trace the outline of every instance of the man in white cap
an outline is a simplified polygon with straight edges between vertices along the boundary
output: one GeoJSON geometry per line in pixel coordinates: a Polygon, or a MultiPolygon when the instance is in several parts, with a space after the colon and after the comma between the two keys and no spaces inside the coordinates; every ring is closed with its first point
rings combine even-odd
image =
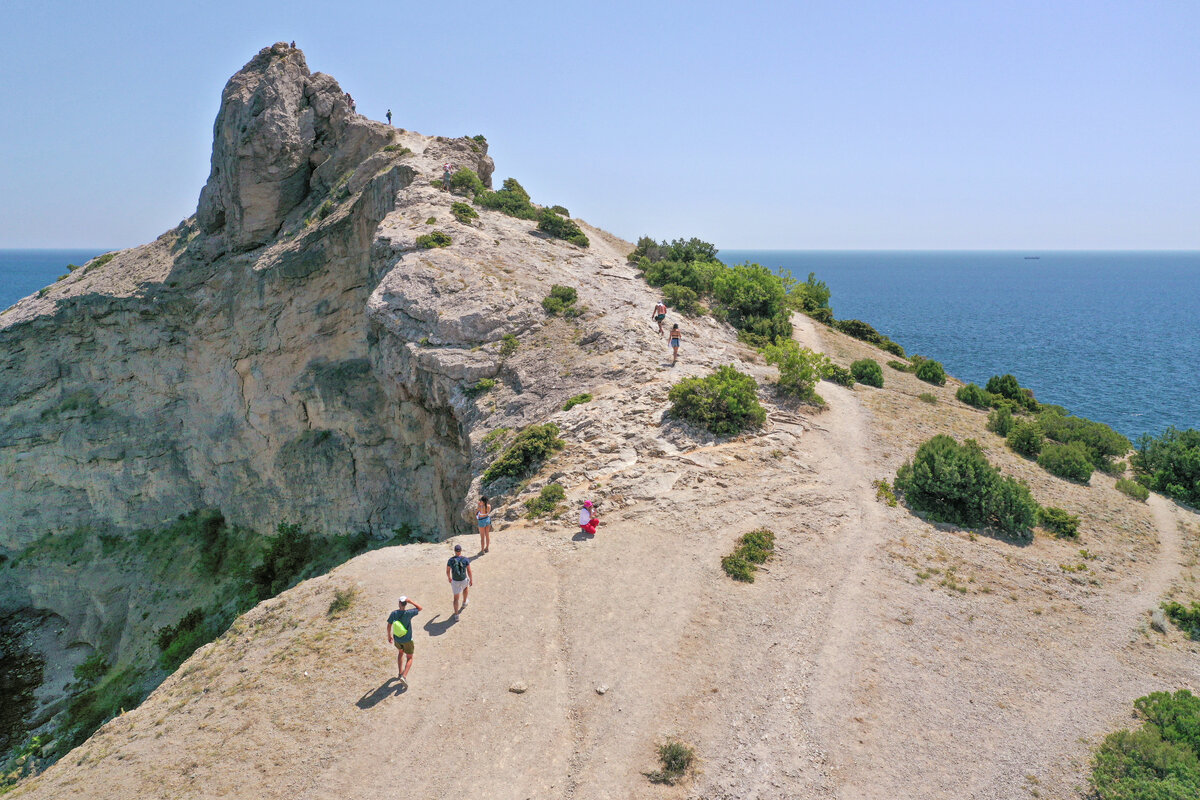
{"type": "Polygon", "coordinates": [[[394,644],[398,651],[397,657],[398,679],[406,684],[406,677],[412,665],[414,650],[414,645],[412,639],[412,620],[422,609],[418,604],[405,596],[401,596],[398,601],[398,610],[392,611],[387,620],[387,636],[389,643],[394,644]],[[408,604],[414,607],[407,610],[408,604]]]}
{"type": "Polygon", "coordinates": [[[457,544],[454,547],[454,555],[447,563],[446,572],[453,594],[454,616],[458,616],[468,603],[469,588],[473,583],[473,577],[470,560],[462,555],[462,546],[457,544]]]}

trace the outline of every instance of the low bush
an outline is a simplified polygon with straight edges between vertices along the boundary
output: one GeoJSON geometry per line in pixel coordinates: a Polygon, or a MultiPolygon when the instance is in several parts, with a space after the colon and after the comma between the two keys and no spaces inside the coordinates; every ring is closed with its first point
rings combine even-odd
{"type": "Polygon", "coordinates": [[[424,249],[443,248],[449,246],[452,242],[451,237],[446,233],[439,231],[433,231],[433,232],[416,237],[415,245],[424,249]]]}
{"type": "Polygon", "coordinates": [[[489,432],[483,437],[481,441],[487,453],[491,453],[498,449],[511,434],[513,429],[506,427],[499,427],[489,432]]]}
{"type": "Polygon", "coordinates": [[[831,323],[833,327],[843,333],[882,348],[901,357],[905,357],[904,349],[899,345],[877,331],[869,324],[860,320],[849,319],[835,321],[831,323]]]}
{"type": "Polygon", "coordinates": [[[552,316],[560,315],[569,316],[574,316],[578,313],[574,306],[577,299],[577,292],[575,288],[554,284],[551,289],[550,293],[542,302],[543,309],[552,316]]]}
{"type": "Polygon", "coordinates": [[[648,773],[647,776],[652,783],[672,785],[684,777],[694,764],[695,757],[694,750],[690,747],[677,741],[669,741],[659,746],[658,753],[662,765],[661,769],[648,773]]]}
{"type": "Polygon", "coordinates": [[[821,378],[829,362],[826,356],[802,347],[793,339],[785,339],[776,344],[766,347],[763,352],[766,362],[779,367],[780,377],[776,385],[782,393],[811,401],[815,396],[813,392],[816,384],[821,378]]]}
{"type": "Polygon", "coordinates": [[[730,578],[743,582],[753,582],[758,566],[766,562],[774,552],[775,533],[766,528],[753,531],[740,537],[734,552],[722,558],[722,568],[730,578]]]}
{"type": "Polygon", "coordinates": [[[97,651],[92,653],[81,663],[76,666],[73,671],[74,677],[79,683],[88,686],[92,685],[102,678],[109,670],[111,665],[102,652],[97,651]]]}
{"type": "Polygon", "coordinates": [[[938,402],[936,395],[926,392],[927,393],[922,393],[918,396],[921,401],[930,404],[937,404],[938,402]]]}
{"type": "Polygon", "coordinates": [[[1032,538],[1031,529],[1036,519],[1037,505],[1026,486],[1010,477],[1003,476],[990,464],[977,443],[973,439],[960,444],[947,435],[938,435],[922,444],[911,461],[902,466],[896,475],[895,486],[911,508],[928,513],[937,520],[967,527],[991,527],[1027,541],[1032,538]]]}
{"type": "Polygon", "coordinates": [[[859,382],[877,388],[883,388],[884,382],[882,369],[876,361],[868,358],[855,361],[851,364],[850,369],[852,376],[859,382]]]}
{"type": "Polygon", "coordinates": [[[706,377],[686,378],[673,386],[667,395],[671,403],[670,415],[703,427],[719,436],[731,435],[747,429],[762,427],[767,415],[757,399],[757,385],[752,377],[725,364],[706,377]]]}
{"type": "Polygon", "coordinates": [[[344,588],[335,589],[334,596],[329,605],[327,611],[327,617],[331,619],[335,618],[351,608],[359,596],[359,590],[356,586],[352,585],[344,588]]]}
{"type": "Polygon", "coordinates": [[[811,311],[805,312],[809,317],[820,323],[830,326],[834,325],[835,319],[831,309],[827,308],[818,308],[811,311]]]}
{"type": "Polygon", "coordinates": [[[531,472],[552,454],[565,447],[565,443],[559,436],[559,429],[553,422],[544,424],[528,426],[520,432],[498,458],[488,468],[483,475],[484,481],[489,483],[504,477],[520,478],[531,472]]]}
{"type": "Polygon", "coordinates": [[[542,209],[538,214],[538,222],[537,226],[539,230],[553,237],[564,240],[582,247],[588,247],[590,243],[588,238],[574,221],[557,213],[552,209],[542,209]]]}
{"type": "Polygon", "coordinates": [[[460,168],[451,175],[448,189],[454,194],[466,196],[474,196],[487,190],[482,181],[474,171],[468,168],[460,168]]]}
{"type": "Polygon", "coordinates": [[[993,432],[1002,437],[1007,437],[1012,430],[1015,422],[1011,409],[1008,407],[1001,407],[992,410],[989,414],[986,426],[988,430],[993,432]]]}
{"type": "Polygon", "coordinates": [[[1036,458],[1042,450],[1044,443],[1044,435],[1036,422],[1028,421],[1019,421],[1013,425],[1006,439],[1007,446],[1019,454],[1031,458],[1036,458]]]}
{"type": "Polygon", "coordinates": [[[872,483],[876,488],[876,498],[886,503],[890,507],[897,507],[898,501],[891,485],[886,479],[877,479],[872,483]]]}
{"type": "Polygon", "coordinates": [[[726,268],[719,262],[702,262],[664,261],[662,262],[646,262],[643,274],[648,284],[652,286],[664,286],[673,284],[685,287],[701,295],[711,293],[715,275],[726,268]]]}
{"type": "Polygon", "coordinates": [[[714,245],[694,237],[686,241],[680,238],[669,243],[665,241],[659,243],[647,236],[639,237],[636,248],[629,256],[630,261],[638,261],[644,257],[650,262],[672,261],[679,262],[717,262],[717,250],[714,245]]]}
{"type": "Polygon", "coordinates": [[[173,625],[166,626],[158,629],[155,636],[155,643],[160,651],[159,664],[165,671],[172,672],[198,648],[215,638],[216,633],[202,608],[198,607],[192,609],[173,625]]]}
{"type": "Polygon", "coordinates": [[[1144,486],[1136,481],[1125,478],[1121,478],[1116,481],[1115,488],[1130,497],[1145,503],[1149,496],[1149,490],[1144,486]]]}
{"type": "Polygon", "coordinates": [[[1057,477],[1082,483],[1088,483],[1094,468],[1085,446],[1078,442],[1063,444],[1055,442],[1049,442],[1044,445],[1038,458],[1038,465],[1057,477]]]}
{"type": "Polygon", "coordinates": [[[543,487],[538,496],[527,501],[525,505],[529,518],[536,518],[554,513],[557,509],[559,503],[566,499],[565,490],[560,484],[554,482],[543,487]]]}
{"type": "Polygon", "coordinates": [[[1108,470],[1112,468],[1112,463],[1115,458],[1125,454],[1132,446],[1129,440],[1105,424],[1067,414],[1061,407],[1051,406],[1043,406],[1038,416],[1038,420],[1047,438],[1062,443],[1077,443],[1084,447],[1090,461],[1095,468],[1108,470]]]}
{"type": "Polygon", "coordinates": [[[1039,406],[1031,390],[1021,387],[1015,377],[1010,374],[1006,374],[1002,376],[992,376],[986,385],[986,391],[996,396],[1006,398],[1029,411],[1037,411],[1039,406]]]}
{"type": "Polygon", "coordinates": [[[411,149],[405,146],[398,144],[391,144],[382,148],[384,152],[394,153],[398,156],[404,156],[412,153],[411,149]]]}
{"type": "Polygon", "coordinates": [[[531,220],[536,219],[538,215],[537,209],[532,205],[529,195],[517,180],[513,178],[509,178],[504,181],[500,190],[496,191],[485,190],[476,193],[474,200],[476,204],[482,207],[499,211],[515,218],[531,220]]]}
{"type": "Polygon", "coordinates": [[[974,384],[970,383],[959,388],[956,393],[956,397],[959,401],[976,408],[985,409],[991,406],[993,397],[990,393],[974,384]]]}
{"type": "Polygon", "coordinates": [[[463,390],[464,394],[469,397],[474,398],[479,396],[489,391],[495,387],[497,381],[492,378],[481,378],[479,381],[463,390]]]}
{"type": "Polygon", "coordinates": [[[594,398],[590,393],[583,393],[569,398],[564,404],[562,410],[564,411],[568,411],[575,406],[589,402],[594,398]]]}
{"type": "Polygon", "coordinates": [[[894,360],[890,360],[885,363],[893,369],[902,372],[910,373],[915,371],[915,367],[911,363],[894,360]]]}
{"type": "Polygon", "coordinates": [[[677,284],[667,284],[662,287],[662,294],[666,305],[689,317],[695,316],[702,313],[704,309],[700,304],[697,292],[685,286],[677,284]]]}
{"type": "Polygon", "coordinates": [[[755,264],[744,264],[721,270],[714,275],[712,292],[714,299],[727,312],[729,321],[754,346],[764,346],[792,336],[792,327],[785,288],[782,279],[765,267],[755,264]]]}
{"type": "Polygon", "coordinates": [[[1148,725],[1136,731],[1121,730],[1107,736],[1095,754],[1091,781],[1097,800],[1178,800],[1200,797],[1200,761],[1194,749],[1165,740],[1156,728],[1148,725]]]}
{"type": "Polygon", "coordinates": [[[1163,602],[1161,607],[1168,618],[1178,627],[1194,639],[1200,639],[1200,603],[1193,602],[1190,607],[1175,601],[1163,602]]]}
{"type": "Polygon", "coordinates": [[[501,338],[499,350],[499,355],[503,358],[507,358],[515,353],[519,346],[519,340],[514,334],[504,334],[501,338]]]}
{"type": "Polygon", "coordinates": [[[472,220],[477,219],[479,215],[473,207],[463,202],[456,201],[451,206],[451,213],[457,221],[463,224],[470,224],[472,220]]]}
{"type": "Polygon", "coordinates": [[[940,386],[944,386],[946,381],[946,376],[943,365],[939,362],[934,360],[925,360],[920,363],[915,372],[917,378],[928,383],[940,386]]]}
{"type": "Polygon", "coordinates": [[[851,388],[855,385],[855,378],[850,370],[830,362],[831,363],[827,363],[823,371],[822,378],[837,384],[851,388]]]}
{"type": "Polygon", "coordinates": [[[1063,509],[1055,507],[1043,507],[1038,510],[1038,523],[1044,528],[1060,538],[1077,538],[1080,518],[1067,512],[1063,509]]]}
{"type": "Polygon", "coordinates": [[[1138,449],[1132,458],[1132,466],[1135,472],[1150,489],[1160,492],[1178,501],[1200,507],[1200,430],[1193,429],[1181,430],[1171,427],[1158,437],[1143,435],[1138,442],[1138,449]]]}
{"type": "Polygon", "coordinates": [[[436,217],[431,216],[425,220],[425,224],[427,225],[431,225],[436,224],[436,217]]]}

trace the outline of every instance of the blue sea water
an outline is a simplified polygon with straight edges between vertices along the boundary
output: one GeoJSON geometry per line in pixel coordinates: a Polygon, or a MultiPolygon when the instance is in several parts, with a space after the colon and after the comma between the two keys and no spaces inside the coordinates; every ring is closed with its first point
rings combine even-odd
{"type": "Polygon", "coordinates": [[[1107,423],[1133,440],[1142,433],[1158,434],[1168,426],[1200,428],[1200,252],[920,252],[742,251],[722,250],[719,256],[727,263],[753,262],[785,270],[801,281],[812,271],[829,285],[835,317],[864,320],[912,352],[942,361],[950,375],[982,385],[994,374],[1012,373],[1042,401],[1066,406],[1072,413],[1107,423]]]}
{"type": "MultiPolygon", "coordinates": [[[[990,252],[745,251],[724,249],[719,256],[728,263],[751,261],[786,270],[801,281],[812,271],[830,287],[836,317],[862,319],[914,352],[942,361],[951,375],[983,385],[991,375],[1011,372],[1042,401],[1063,405],[1074,413],[1105,422],[1133,439],[1144,432],[1158,434],[1168,426],[1200,428],[1200,252],[1047,252],[1027,261],[1028,253],[990,252]]],[[[70,263],[81,264],[105,251],[97,250],[0,250],[0,310],[54,281],[70,263]]]]}
{"type": "Polygon", "coordinates": [[[0,250],[0,311],[7,308],[22,298],[52,283],[60,276],[67,273],[67,264],[83,265],[87,261],[107,251],[100,249],[76,249],[72,250],[0,250]]]}

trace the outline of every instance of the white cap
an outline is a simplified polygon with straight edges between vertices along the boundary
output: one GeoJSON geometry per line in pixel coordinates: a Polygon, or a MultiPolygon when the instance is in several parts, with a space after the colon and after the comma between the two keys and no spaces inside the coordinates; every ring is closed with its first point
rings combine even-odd
{"type": "Polygon", "coordinates": [[[407,600],[407,596],[401,596],[399,599],[399,604],[405,604],[407,600]]]}

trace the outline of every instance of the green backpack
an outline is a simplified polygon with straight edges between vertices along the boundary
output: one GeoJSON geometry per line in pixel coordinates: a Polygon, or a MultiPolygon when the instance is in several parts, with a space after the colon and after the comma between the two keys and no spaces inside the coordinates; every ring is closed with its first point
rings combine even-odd
{"type": "Polygon", "coordinates": [[[392,622],[392,632],[394,638],[401,638],[408,634],[408,630],[401,619],[398,619],[392,622]]]}

